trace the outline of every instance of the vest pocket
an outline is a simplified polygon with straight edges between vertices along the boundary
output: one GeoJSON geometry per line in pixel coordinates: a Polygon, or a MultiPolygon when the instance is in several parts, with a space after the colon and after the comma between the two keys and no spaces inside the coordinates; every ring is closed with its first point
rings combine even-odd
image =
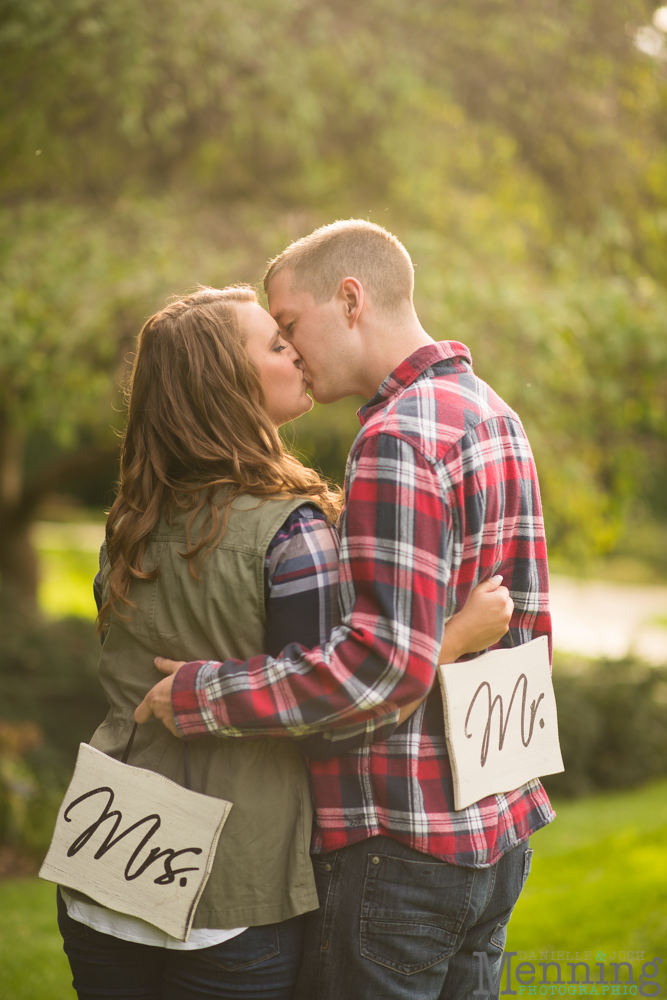
{"type": "Polygon", "coordinates": [[[363,894],[360,933],[361,954],[367,959],[405,975],[418,973],[448,958],[453,952],[468,909],[474,876],[473,871],[436,861],[415,862],[389,856],[372,855],[367,858],[367,868],[363,894]]]}

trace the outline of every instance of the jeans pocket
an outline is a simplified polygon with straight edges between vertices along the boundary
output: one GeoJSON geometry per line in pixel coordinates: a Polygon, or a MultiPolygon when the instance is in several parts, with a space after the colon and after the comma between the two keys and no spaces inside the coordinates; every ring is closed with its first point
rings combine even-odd
{"type": "Polygon", "coordinates": [[[419,862],[388,856],[369,856],[363,893],[360,932],[361,954],[367,959],[405,975],[418,973],[448,958],[454,951],[469,905],[474,876],[470,870],[434,860],[419,862]]]}
{"type": "MultiPolygon", "coordinates": [[[[521,865],[518,890],[515,890],[516,896],[511,900],[511,904],[503,917],[497,924],[490,937],[491,943],[501,950],[504,950],[507,934],[507,926],[514,908],[523,889],[530,873],[533,853],[533,849],[527,848],[524,853],[521,865]]],[[[513,881],[516,885],[516,875],[513,881]]]]}
{"type": "Polygon", "coordinates": [[[274,924],[249,928],[229,941],[190,953],[191,955],[226,971],[235,972],[258,964],[280,955],[280,947],[278,927],[274,924]]]}
{"type": "Polygon", "coordinates": [[[523,870],[522,889],[524,887],[531,870],[533,853],[533,849],[527,849],[524,855],[523,870]]]}

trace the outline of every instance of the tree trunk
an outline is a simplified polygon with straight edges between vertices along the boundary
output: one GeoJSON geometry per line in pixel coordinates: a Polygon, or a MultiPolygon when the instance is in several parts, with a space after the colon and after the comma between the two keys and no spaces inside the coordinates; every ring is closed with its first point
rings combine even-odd
{"type": "Polygon", "coordinates": [[[26,606],[34,606],[37,600],[38,566],[36,553],[30,538],[30,518],[18,507],[9,508],[4,506],[0,508],[0,585],[5,593],[26,606]]]}
{"type": "Polygon", "coordinates": [[[32,512],[24,497],[23,467],[25,435],[10,427],[4,414],[0,414],[0,585],[5,592],[22,603],[35,606],[37,595],[38,571],[36,554],[30,540],[29,531],[32,512]]]}
{"type": "Polygon", "coordinates": [[[25,483],[23,474],[25,435],[10,426],[5,414],[0,409],[0,587],[10,599],[35,607],[37,601],[38,559],[30,538],[30,529],[38,506],[44,496],[65,486],[73,475],[80,475],[82,470],[95,474],[108,466],[110,457],[115,457],[115,451],[108,451],[92,446],[59,456],[38,471],[25,483]]]}

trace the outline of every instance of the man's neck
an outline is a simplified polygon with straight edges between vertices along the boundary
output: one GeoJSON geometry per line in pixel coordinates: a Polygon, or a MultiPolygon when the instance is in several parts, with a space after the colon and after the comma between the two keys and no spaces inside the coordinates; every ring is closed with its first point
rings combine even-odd
{"type": "Polygon", "coordinates": [[[364,354],[364,370],[360,374],[360,387],[364,396],[370,399],[390,373],[419,348],[431,345],[435,342],[424,330],[415,315],[413,321],[401,327],[386,327],[376,335],[368,339],[367,348],[364,354]]]}

